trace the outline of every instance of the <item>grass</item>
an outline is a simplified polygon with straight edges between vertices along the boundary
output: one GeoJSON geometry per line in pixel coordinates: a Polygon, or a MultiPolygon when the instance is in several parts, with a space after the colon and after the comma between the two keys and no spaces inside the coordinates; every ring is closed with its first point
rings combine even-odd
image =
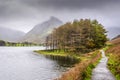
{"type": "MultiPolygon", "coordinates": [[[[92,72],[92,71],[96,66],[99,62],[100,58],[100,57],[96,59],[95,62],[91,62],[83,73],[84,74],[83,79],[84,80],[91,80],[92,72]]],[[[94,60],[94,59],[93,58],[93,60],[94,60]]]]}
{"type": "Polygon", "coordinates": [[[80,56],[79,56],[76,54],[71,53],[67,52],[61,51],[60,52],[56,50],[57,51],[47,50],[36,50],[38,51],[33,51],[38,53],[41,54],[50,56],[63,57],[69,57],[80,60],[80,56]]]}
{"type": "Polygon", "coordinates": [[[66,56],[68,55],[64,53],[66,52],[61,51],[61,52],[49,50],[36,50],[38,51],[33,51],[44,55],[57,55],[62,56],[66,56]]]}
{"type": "Polygon", "coordinates": [[[115,45],[109,48],[106,52],[109,58],[108,63],[108,67],[115,76],[117,80],[120,80],[120,44],[116,44],[118,45],[115,45]]]}
{"type": "Polygon", "coordinates": [[[112,46],[108,46],[110,47],[106,50],[106,54],[109,58],[108,63],[108,67],[113,74],[115,75],[116,79],[116,80],[120,80],[120,38],[116,38],[118,39],[115,39],[111,41],[108,42],[113,45],[112,46]]]}

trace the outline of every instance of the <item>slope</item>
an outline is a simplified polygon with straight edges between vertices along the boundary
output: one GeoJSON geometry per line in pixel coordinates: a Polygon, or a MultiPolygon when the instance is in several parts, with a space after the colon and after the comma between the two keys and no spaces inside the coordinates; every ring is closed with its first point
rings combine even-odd
{"type": "Polygon", "coordinates": [[[62,21],[61,21],[55,17],[52,16],[49,20],[37,25],[30,31],[24,36],[23,41],[31,42],[36,43],[41,43],[45,41],[46,36],[50,34],[54,28],[58,27],[63,24],[62,21]]]}
{"type": "Polygon", "coordinates": [[[106,52],[109,57],[108,63],[108,67],[115,76],[116,78],[116,80],[120,80],[120,37],[117,38],[109,42],[113,44],[112,45],[106,52]]]}

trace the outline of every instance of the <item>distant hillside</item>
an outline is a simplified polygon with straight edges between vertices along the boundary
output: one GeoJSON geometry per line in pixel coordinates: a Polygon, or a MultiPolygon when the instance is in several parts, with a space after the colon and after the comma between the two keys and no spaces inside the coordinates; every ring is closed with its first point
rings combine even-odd
{"type": "Polygon", "coordinates": [[[110,41],[112,44],[120,44],[120,35],[118,35],[118,36],[114,38],[114,39],[110,41]]]}
{"type": "Polygon", "coordinates": [[[25,34],[24,32],[19,31],[7,28],[3,27],[0,27],[0,40],[8,41],[13,42],[15,42],[22,38],[25,34]]]}
{"type": "Polygon", "coordinates": [[[120,38],[120,35],[117,36],[112,39],[113,40],[119,38],[120,38]]]}
{"type": "Polygon", "coordinates": [[[51,33],[54,28],[58,27],[63,24],[62,21],[61,21],[58,19],[54,17],[51,17],[49,20],[37,25],[30,31],[24,36],[23,41],[31,42],[38,43],[44,42],[47,35],[51,33]]]}
{"type": "Polygon", "coordinates": [[[108,33],[108,38],[112,39],[118,35],[120,34],[120,27],[110,27],[105,29],[108,31],[107,35],[108,33]]]}

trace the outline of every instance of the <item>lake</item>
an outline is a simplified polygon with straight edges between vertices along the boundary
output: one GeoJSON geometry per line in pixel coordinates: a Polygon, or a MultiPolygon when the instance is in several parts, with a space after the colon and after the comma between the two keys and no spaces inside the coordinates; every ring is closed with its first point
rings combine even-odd
{"type": "Polygon", "coordinates": [[[32,51],[37,50],[41,50],[46,48],[43,47],[0,47],[0,80],[51,80],[55,78],[60,76],[63,72],[65,72],[68,67],[64,67],[59,65],[57,61],[47,58],[44,56],[34,52],[32,51]]]}

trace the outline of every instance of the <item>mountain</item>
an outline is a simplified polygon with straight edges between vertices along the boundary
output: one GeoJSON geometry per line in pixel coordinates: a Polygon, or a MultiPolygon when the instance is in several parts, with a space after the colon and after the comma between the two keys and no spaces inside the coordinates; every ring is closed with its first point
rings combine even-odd
{"type": "Polygon", "coordinates": [[[0,40],[2,40],[12,42],[16,42],[20,39],[25,35],[25,33],[20,31],[15,30],[3,27],[0,27],[0,40]]]}
{"type": "Polygon", "coordinates": [[[112,39],[113,38],[120,34],[120,27],[110,27],[105,29],[108,31],[107,36],[108,34],[108,38],[112,39]]]}
{"type": "Polygon", "coordinates": [[[27,42],[40,43],[44,42],[46,37],[47,36],[51,33],[53,29],[58,27],[64,23],[58,19],[57,18],[52,16],[51,18],[50,16],[50,19],[42,23],[37,25],[24,36],[23,41],[25,42],[26,41],[27,42]]]}
{"type": "Polygon", "coordinates": [[[120,33],[119,35],[113,38],[112,40],[114,40],[120,38],[120,33]]]}

